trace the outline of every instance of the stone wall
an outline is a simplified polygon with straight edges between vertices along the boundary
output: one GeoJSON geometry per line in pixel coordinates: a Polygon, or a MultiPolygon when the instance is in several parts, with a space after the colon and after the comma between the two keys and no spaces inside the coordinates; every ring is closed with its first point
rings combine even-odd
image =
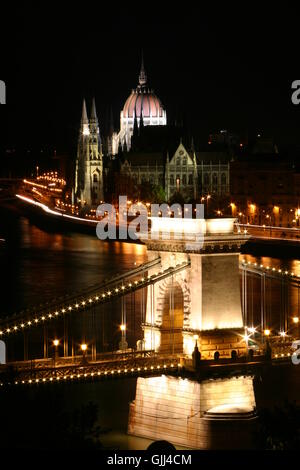
{"type": "Polygon", "coordinates": [[[254,419],[249,419],[249,409],[253,410],[255,406],[255,399],[253,389],[252,378],[244,377],[206,381],[200,383],[186,379],[163,376],[146,378],[137,378],[136,399],[130,406],[128,433],[134,435],[149,438],[155,440],[164,439],[178,445],[199,449],[228,448],[250,448],[251,444],[254,419]],[[245,408],[245,414],[233,412],[234,418],[227,418],[217,419],[209,417],[206,412],[210,409],[221,405],[226,405],[240,410],[245,408]]]}

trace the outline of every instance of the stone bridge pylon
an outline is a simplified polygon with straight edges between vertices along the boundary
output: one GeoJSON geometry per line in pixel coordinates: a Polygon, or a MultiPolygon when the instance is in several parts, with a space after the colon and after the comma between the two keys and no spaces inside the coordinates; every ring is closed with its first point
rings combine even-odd
{"type": "MultiPolygon", "coordinates": [[[[143,234],[141,238],[147,247],[149,261],[160,256],[162,270],[184,263],[190,263],[187,268],[147,288],[146,320],[143,325],[146,350],[154,348],[157,352],[166,353],[192,354],[197,339],[202,358],[213,358],[215,351],[219,352],[221,357],[230,357],[232,349],[240,353],[245,350],[243,317],[242,313],[239,272],[239,254],[241,245],[248,241],[248,236],[235,232],[234,218],[206,219],[184,219],[152,217],[149,234],[143,234]]],[[[149,270],[150,276],[156,272],[156,267],[149,270]]]]}

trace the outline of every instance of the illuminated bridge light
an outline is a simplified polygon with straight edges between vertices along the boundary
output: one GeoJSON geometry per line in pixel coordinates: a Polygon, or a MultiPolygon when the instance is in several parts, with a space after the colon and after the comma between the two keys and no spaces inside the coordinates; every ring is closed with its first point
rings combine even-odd
{"type": "Polygon", "coordinates": [[[96,295],[95,300],[98,301],[99,299],[98,295],[97,297],[96,295]]]}
{"type": "Polygon", "coordinates": [[[67,376],[62,377],[65,379],[67,379],[67,376]]]}
{"type": "Polygon", "coordinates": [[[153,368],[155,367],[151,366],[151,370],[155,369],[153,368]]]}
{"type": "Polygon", "coordinates": [[[36,379],[35,382],[38,383],[39,381],[39,379],[36,379]]]}
{"type": "Polygon", "coordinates": [[[106,293],[109,295],[111,295],[111,292],[109,291],[106,293]]]}
{"type": "Polygon", "coordinates": [[[125,288],[125,286],[122,286],[122,290],[126,289],[125,288]]]}
{"type": "Polygon", "coordinates": [[[60,379],[60,377],[56,377],[57,381],[61,380],[60,379]]]}
{"type": "Polygon", "coordinates": [[[11,331],[10,328],[7,328],[6,332],[9,333],[11,331]]]}
{"type": "Polygon", "coordinates": [[[85,305],[86,302],[84,301],[82,301],[82,305],[85,305]]]}
{"type": "Polygon", "coordinates": [[[131,368],[131,372],[135,371],[134,370],[134,368],[131,368]]]}
{"type": "Polygon", "coordinates": [[[42,316],[41,319],[43,322],[45,320],[45,316],[42,316]]]}
{"type": "Polygon", "coordinates": [[[120,368],[118,371],[119,375],[121,372],[120,368]]]}
{"type": "Polygon", "coordinates": [[[70,307],[69,305],[68,310],[71,311],[72,309],[71,305],[70,307]]]}
{"type": "Polygon", "coordinates": [[[14,326],[14,330],[17,330],[19,328],[16,326],[14,326]]]}
{"type": "Polygon", "coordinates": [[[49,380],[52,381],[53,381],[53,378],[51,376],[49,380]]]}
{"type": "Polygon", "coordinates": [[[105,293],[103,293],[102,296],[103,299],[105,297],[105,293]]]}
{"type": "Polygon", "coordinates": [[[1,329],[0,334],[1,335],[3,335],[3,331],[1,329]]]}
{"type": "Polygon", "coordinates": [[[147,370],[147,367],[144,367],[144,370],[147,370]]]}
{"type": "Polygon", "coordinates": [[[72,375],[70,377],[72,380],[74,376],[72,375]]]}
{"type": "Polygon", "coordinates": [[[29,321],[26,323],[30,326],[32,323],[33,322],[29,321]]]}
{"type": "Polygon", "coordinates": [[[46,380],[47,379],[43,378],[43,382],[46,382],[46,380]]]}
{"type": "Polygon", "coordinates": [[[39,320],[36,318],[34,320],[35,323],[38,323],[39,320]]]}
{"type": "Polygon", "coordinates": [[[165,363],[163,367],[166,368],[167,367],[165,363]]]}
{"type": "Polygon", "coordinates": [[[78,308],[79,306],[78,302],[76,305],[75,303],[75,307],[78,308]]]}
{"type": "Polygon", "coordinates": [[[114,374],[115,371],[113,370],[112,369],[111,374],[114,374]]]}
{"type": "Polygon", "coordinates": [[[120,291],[119,290],[117,287],[115,290],[116,293],[120,291]]]}
{"type": "Polygon", "coordinates": [[[128,370],[126,369],[124,369],[124,371],[126,374],[128,370]]]}
{"type": "Polygon", "coordinates": [[[89,302],[90,303],[92,303],[92,299],[90,297],[89,302]]]}
{"type": "Polygon", "coordinates": [[[107,375],[107,371],[105,371],[104,374],[107,375]]]}
{"type": "Polygon", "coordinates": [[[97,375],[100,376],[101,372],[99,371],[98,370],[97,375]]]}
{"type": "Polygon", "coordinates": [[[62,312],[62,313],[66,313],[64,312],[66,311],[63,307],[62,312]]]}
{"type": "Polygon", "coordinates": [[[51,319],[52,318],[52,314],[50,314],[47,316],[51,319]]]}

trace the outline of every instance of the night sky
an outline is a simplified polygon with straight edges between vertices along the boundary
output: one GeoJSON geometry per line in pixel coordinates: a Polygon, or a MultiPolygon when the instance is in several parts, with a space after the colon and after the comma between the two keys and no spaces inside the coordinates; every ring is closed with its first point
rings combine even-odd
{"type": "Polygon", "coordinates": [[[39,147],[65,152],[72,152],[76,143],[83,96],[89,101],[95,94],[100,123],[103,128],[111,105],[113,110],[115,125],[119,126],[119,112],[130,92],[137,84],[142,48],[149,82],[166,107],[169,123],[182,115],[192,133],[205,140],[210,132],[226,129],[245,135],[258,132],[271,137],[282,147],[300,145],[300,106],[291,104],[291,82],[300,78],[299,61],[299,21],[296,12],[281,9],[263,12],[258,4],[233,10],[210,3],[205,9],[188,2],[178,6],[173,2],[161,9],[162,2],[128,3],[128,7],[120,8],[116,2],[105,8],[102,2],[45,2],[16,3],[2,11],[0,79],[5,80],[7,87],[7,106],[0,106],[1,130],[1,143],[6,146],[39,147]]]}

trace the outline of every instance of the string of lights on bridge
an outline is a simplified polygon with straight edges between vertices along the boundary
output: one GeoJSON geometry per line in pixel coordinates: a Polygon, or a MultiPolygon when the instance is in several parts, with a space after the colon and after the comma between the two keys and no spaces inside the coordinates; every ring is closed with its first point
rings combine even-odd
{"type": "Polygon", "coordinates": [[[252,266],[259,269],[264,270],[267,272],[279,274],[286,277],[287,276],[294,278],[299,278],[300,280],[300,274],[297,275],[293,272],[279,268],[277,268],[270,266],[266,266],[262,264],[258,264],[257,262],[254,262],[243,260],[242,263],[243,266],[252,266]]]}
{"type": "Polygon", "coordinates": [[[56,383],[70,381],[75,381],[79,379],[90,379],[114,377],[125,375],[134,374],[134,376],[139,376],[147,374],[157,374],[158,371],[162,372],[166,372],[167,370],[176,371],[180,366],[180,364],[175,362],[170,364],[158,364],[141,367],[116,368],[103,371],[92,372],[76,373],[75,372],[70,374],[58,375],[52,377],[32,378],[20,380],[16,380],[12,382],[1,382],[0,386],[11,385],[27,385],[49,383],[56,383]]]}
{"type": "Polygon", "coordinates": [[[86,297],[74,303],[63,306],[53,312],[48,313],[44,313],[40,316],[34,315],[14,324],[13,326],[8,326],[0,330],[0,337],[24,330],[53,319],[57,318],[61,315],[88,308],[95,304],[103,303],[109,301],[114,298],[130,293],[152,282],[160,275],[174,274],[179,269],[180,269],[186,265],[186,263],[176,265],[171,271],[168,269],[164,271],[163,270],[126,284],[122,283],[111,289],[93,296],[86,297]]]}

